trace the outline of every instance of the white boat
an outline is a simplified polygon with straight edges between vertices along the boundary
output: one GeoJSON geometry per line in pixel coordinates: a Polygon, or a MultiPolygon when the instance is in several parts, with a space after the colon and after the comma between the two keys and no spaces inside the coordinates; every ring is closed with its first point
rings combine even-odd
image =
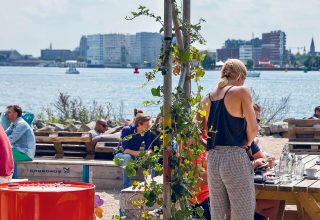
{"type": "Polygon", "coordinates": [[[251,70],[250,70],[248,71],[247,72],[247,77],[260,77],[260,72],[255,71],[251,70]]]}
{"type": "Polygon", "coordinates": [[[75,67],[71,67],[71,65],[66,71],[65,73],[68,74],[80,74],[80,73],[75,67]]]}

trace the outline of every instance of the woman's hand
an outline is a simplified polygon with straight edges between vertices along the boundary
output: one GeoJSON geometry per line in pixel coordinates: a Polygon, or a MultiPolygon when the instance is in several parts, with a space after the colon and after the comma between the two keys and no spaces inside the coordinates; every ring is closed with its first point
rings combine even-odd
{"type": "Polygon", "coordinates": [[[275,159],[276,159],[273,155],[268,157],[267,157],[266,161],[269,163],[269,167],[270,169],[274,167],[275,163],[275,159]]]}
{"type": "Polygon", "coordinates": [[[259,166],[263,165],[263,164],[267,163],[267,159],[265,158],[259,158],[255,160],[254,161],[252,164],[254,169],[259,166]]]}

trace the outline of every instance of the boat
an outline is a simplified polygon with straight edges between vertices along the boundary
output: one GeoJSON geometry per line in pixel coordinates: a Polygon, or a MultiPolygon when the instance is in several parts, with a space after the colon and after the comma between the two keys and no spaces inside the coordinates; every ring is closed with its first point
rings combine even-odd
{"type": "Polygon", "coordinates": [[[75,67],[71,67],[71,65],[66,71],[65,73],[68,74],[80,74],[80,73],[75,67]]]}
{"type": "Polygon", "coordinates": [[[248,71],[247,72],[247,77],[260,77],[260,72],[254,71],[255,70],[250,70],[248,71]]]}

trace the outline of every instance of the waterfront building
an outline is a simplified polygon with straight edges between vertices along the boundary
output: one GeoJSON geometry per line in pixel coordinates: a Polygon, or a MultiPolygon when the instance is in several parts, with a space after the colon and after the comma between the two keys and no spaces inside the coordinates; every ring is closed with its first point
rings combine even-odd
{"type": "Polygon", "coordinates": [[[266,59],[270,61],[271,65],[281,67],[285,65],[288,59],[286,52],[286,34],[282,31],[270,31],[272,32],[262,34],[262,39],[252,37],[252,39],[248,41],[244,40],[239,40],[229,39],[225,41],[223,48],[217,50],[217,60],[224,61],[228,59],[233,58],[239,59],[246,64],[248,60],[253,60],[255,66],[259,65],[259,60],[266,59]]]}
{"type": "Polygon", "coordinates": [[[247,44],[249,43],[247,41],[238,39],[239,40],[233,39],[229,39],[225,41],[224,46],[225,48],[230,49],[240,48],[240,46],[247,44]]]}
{"type": "Polygon", "coordinates": [[[239,59],[239,48],[220,48],[222,49],[217,49],[217,60],[219,61],[223,61],[223,62],[227,60],[228,59],[234,58],[235,59],[239,59]]]}
{"type": "Polygon", "coordinates": [[[248,64],[246,63],[250,60],[253,60],[253,49],[252,45],[241,45],[239,49],[239,58],[244,64],[248,64]]]}
{"type": "Polygon", "coordinates": [[[282,67],[285,65],[286,59],[286,34],[282,31],[278,30],[280,31],[272,31],[268,33],[263,33],[262,36],[262,43],[261,47],[262,49],[261,54],[262,58],[270,60],[271,64],[276,65],[274,66],[282,67]]]}
{"type": "Polygon", "coordinates": [[[100,34],[95,34],[93,35],[88,35],[87,38],[87,45],[86,58],[89,65],[104,65],[104,35],[100,34]]]}
{"type": "Polygon", "coordinates": [[[70,60],[75,59],[75,55],[73,51],[65,49],[54,49],[50,48],[48,49],[42,49],[41,52],[41,59],[44,60],[70,60]]]}
{"type": "Polygon", "coordinates": [[[133,47],[137,49],[137,54],[138,58],[140,55],[140,64],[145,67],[151,68],[156,66],[161,50],[162,46],[162,41],[163,37],[160,33],[140,32],[135,35],[136,39],[136,43],[133,47]]]}
{"type": "Polygon", "coordinates": [[[0,50],[0,61],[6,61],[19,60],[23,59],[23,56],[16,50],[0,50]]]}
{"type": "Polygon", "coordinates": [[[82,36],[80,40],[79,49],[79,56],[84,57],[82,58],[86,58],[87,56],[88,45],[87,44],[87,38],[86,36],[82,36]]]}
{"type": "MultiPolygon", "coordinates": [[[[159,33],[140,32],[133,35],[127,34],[104,34],[88,35],[86,38],[87,49],[86,52],[86,57],[89,64],[94,65],[102,65],[108,67],[125,67],[129,66],[148,67],[156,67],[157,61],[161,51],[163,36],[159,33]]],[[[81,47],[80,46],[79,50],[81,54],[81,47]]]]}
{"type": "MultiPolygon", "coordinates": [[[[252,48],[251,43],[250,41],[241,40],[229,39],[225,41],[224,46],[223,48],[219,49],[217,49],[217,60],[220,61],[225,61],[228,59],[234,58],[235,59],[241,59],[240,56],[240,47],[244,47],[241,49],[242,57],[246,56],[247,58],[249,55],[249,49],[247,48],[251,47],[252,48]]],[[[251,50],[251,55],[252,53],[252,49],[251,50]]]]}
{"type": "Polygon", "coordinates": [[[126,35],[122,34],[108,34],[104,35],[104,46],[103,51],[104,63],[106,67],[126,67],[129,61],[128,47],[129,47],[126,35]]]}

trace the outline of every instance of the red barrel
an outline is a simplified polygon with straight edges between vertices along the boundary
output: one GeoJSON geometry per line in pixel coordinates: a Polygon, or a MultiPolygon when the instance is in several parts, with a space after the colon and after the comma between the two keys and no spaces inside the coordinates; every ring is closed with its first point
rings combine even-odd
{"type": "Polygon", "coordinates": [[[30,181],[26,182],[3,184],[0,185],[0,220],[94,220],[94,197],[95,193],[94,186],[95,185],[75,182],[37,181],[30,181]]]}

